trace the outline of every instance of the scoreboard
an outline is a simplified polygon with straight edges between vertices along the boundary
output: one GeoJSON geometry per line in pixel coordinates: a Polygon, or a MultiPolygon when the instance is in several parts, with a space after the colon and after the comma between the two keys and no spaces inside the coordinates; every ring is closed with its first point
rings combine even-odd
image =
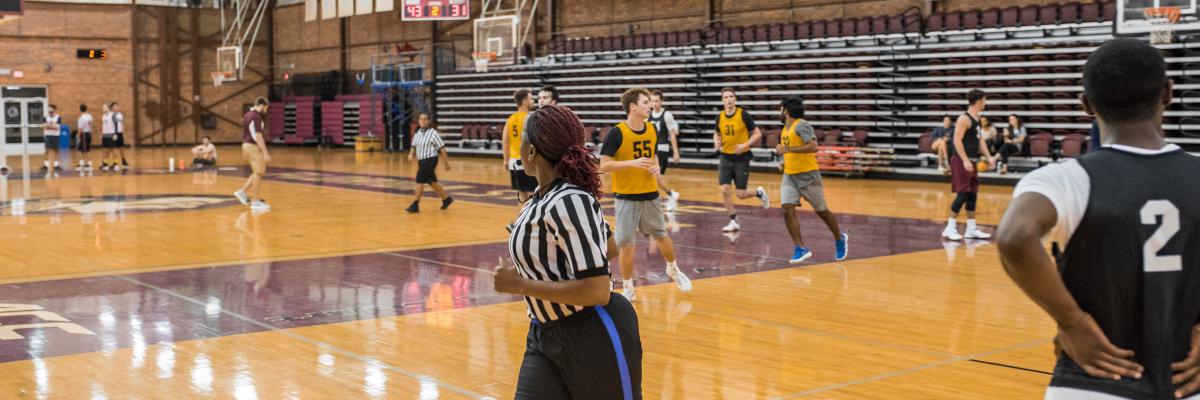
{"type": "Polygon", "coordinates": [[[447,20],[466,20],[470,19],[470,13],[469,0],[403,0],[402,15],[402,21],[447,20]]]}

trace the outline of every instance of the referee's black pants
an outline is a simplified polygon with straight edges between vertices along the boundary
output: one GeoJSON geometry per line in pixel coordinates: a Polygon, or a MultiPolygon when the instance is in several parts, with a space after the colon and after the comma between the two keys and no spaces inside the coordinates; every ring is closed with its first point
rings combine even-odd
{"type": "Polygon", "coordinates": [[[590,307],[565,319],[546,323],[532,322],[527,338],[527,347],[520,371],[515,398],[519,400],[597,399],[610,400],[621,399],[628,400],[641,399],[641,369],[642,351],[637,316],[631,304],[624,297],[614,293],[605,307],[590,307]],[[610,335],[610,331],[615,331],[617,341],[610,335]]]}

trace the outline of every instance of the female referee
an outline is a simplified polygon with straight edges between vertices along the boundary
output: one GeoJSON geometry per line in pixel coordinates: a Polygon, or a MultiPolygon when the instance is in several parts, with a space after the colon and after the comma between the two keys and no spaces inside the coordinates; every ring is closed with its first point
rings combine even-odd
{"type": "Polygon", "coordinates": [[[534,195],[523,208],[510,235],[509,248],[515,267],[498,268],[495,278],[495,291],[523,295],[531,321],[526,348],[517,384],[516,399],[641,399],[641,366],[642,352],[637,316],[632,306],[625,298],[610,291],[609,261],[617,256],[616,247],[598,201],[601,185],[592,156],[584,147],[584,126],[568,108],[551,105],[529,114],[520,147],[526,173],[535,177],[539,185],[534,195]]]}

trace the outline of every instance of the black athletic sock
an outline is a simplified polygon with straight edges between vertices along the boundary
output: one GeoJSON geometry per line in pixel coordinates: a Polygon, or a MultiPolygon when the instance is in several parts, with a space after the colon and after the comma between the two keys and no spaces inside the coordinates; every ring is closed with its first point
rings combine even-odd
{"type": "Polygon", "coordinates": [[[730,216],[730,220],[737,221],[737,214],[731,214],[730,216]]]}

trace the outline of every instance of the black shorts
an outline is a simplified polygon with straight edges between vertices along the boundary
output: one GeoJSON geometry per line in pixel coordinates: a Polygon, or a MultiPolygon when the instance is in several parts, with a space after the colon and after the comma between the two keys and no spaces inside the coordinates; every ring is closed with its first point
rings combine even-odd
{"type": "Polygon", "coordinates": [[[667,152],[658,152],[657,155],[659,166],[659,171],[660,175],[665,175],[668,168],[669,161],[671,157],[671,153],[667,152]]]}
{"type": "Polygon", "coordinates": [[[121,132],[116,134],[108,135],[102,135],[102,148],[119,148],[125,146],[124,136],[121,132]]]}
{"type": "Polygon", "coordinates": [[[511,183],[511,188],[520,192],[532,192],[536,191],[538,184],[536,178],[530,176],[525,173],[524,170],[517,170],[513,171],[510,171],[511,183]]]}
{"type": "Polygon", "coordinates": [[[78,135],[77,143],[75,143],[75,149],[82,153],[86,153],[90,152],[92,139],[92,132],[83,132],[78,135]]]}
{"type": "Polygon", "coordinates": [[[565,319],[546,323],[532,322],[527,337],[527,346],[520,369],[515,397],[519,400],[530,399],[605,399],[622,399],[627,388],[633,399],[641,399],[642,351],[637,315],[631,304],[623,297],[614,293],[610,295],[609,304],[600,309],[590,307],[565,319]],[[610,320],[620,344],[620,358],[613,339],[608,330],[610,320]],[[620,362],[625,361],[626,378],[622,376],[620,362]]]}
{"type": "Polygon", "coordinates": [[[750,152],[744,154],[738,155],[721,154],[719,164],[719,185],[725,185],[734,184],[737,189],[742,190],[747,189],[749,176],[750,163],[752,156],[750,152]]]}
{"type": "Polygon", "coordinates": [[[53,136],[48,135],[44,137],[45,145],[47,151],[53,150],[57,151],[60,146],[60,138],[62,137],[57,135],[53,136]]]}
{"type": "Polygon", "coordinates": [[[423,159],[418,161],[418,169],[415,181],[419,184],[429,184],[438,182],[438,179],[436,175],[436,169],[438,165],[438,157],[433,157],[431,158],[423,159]]]}

